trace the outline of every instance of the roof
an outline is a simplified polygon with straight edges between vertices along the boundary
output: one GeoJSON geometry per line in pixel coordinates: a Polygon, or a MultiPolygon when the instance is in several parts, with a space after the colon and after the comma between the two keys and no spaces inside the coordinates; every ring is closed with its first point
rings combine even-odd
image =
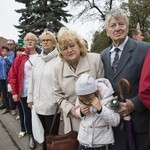
{"type": "Polygon", "coordinates": [[[0,37],[0,48],[2,46],[6,46],[7,44],[7,39],[3,38],[5,37],[0,37]]]}

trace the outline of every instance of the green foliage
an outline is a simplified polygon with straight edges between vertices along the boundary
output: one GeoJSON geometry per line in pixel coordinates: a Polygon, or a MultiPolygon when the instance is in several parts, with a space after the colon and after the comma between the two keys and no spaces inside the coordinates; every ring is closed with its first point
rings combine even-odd
{"type": "Polygon", "coordinates": [[[91,46],[91,52],[94,52],[99,53],[106,48],[111,44],[111,40],[106,34],[106,30],[103,30],[101,33],[97,31],[95,33],[93,37],[93,42],[91,46]]]}
{"type": "MultiPolygon", "coordinates": [[[[130,23],[129,28],[136,28],[137,23],[139,22],[140,24],[141,29],[144,35],[144,41],[146,41],[150,42],[150,9],[149,0],[129,0],[128,3],[123,3],[122,6],[123,9],[127,11],[125,12],[129,12],[130,23]]],[[[104,29],[101,33],[97,31],[95,34],[94,34],[92,43],[93,42],[91,46],[91,51],[99,53],[111,44],[111,42],[110,38],[107,37],[106,32],[104,29]]]]}
{"type": "Polygon", "coordinates": [[[58,0],[15,0],[18,2],[24,3],[26,7],[22,9],[16,10],[16,12],[21,14],[22,15],[19,20],[19,25],[15,25],[15,27],[19,29],[20,36],[19,34],[19,36],[23,38],[24,37],[26,33],[31,32],[35,33],[38,37],[45,29],[47,29],[55,33],[58,32],[59,28],[63,26],[65,26],[61,23],[62,19],[64,22],[68,22],[67,17],[68,17],[72,16],[66,11],[62,9],[68,5],[68,0],[64,1],[58,0]]]}
{"type": "Polygon", "coordinates": [[[137,23],[139,22],[140,26],[145,38],[144,37],[144,41],[150,41],[150,7],[149,0],[129,0],[128,3],[124,3],[122,6],[124,9],[129,11],[130,21],[130,28],[136,28],[137,23]]]}

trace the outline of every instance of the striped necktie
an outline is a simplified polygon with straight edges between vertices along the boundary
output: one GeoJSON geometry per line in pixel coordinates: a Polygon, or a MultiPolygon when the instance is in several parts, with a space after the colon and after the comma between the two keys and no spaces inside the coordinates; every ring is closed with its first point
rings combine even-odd
{"type": "Polygon", "coordinates": [[[113,61],[112,66],[114,73],[115,73],[117,69],[117,65],[119,61],[119,53],[120,49],[119,48],[115,48],[114,50],[115,52],[115,56],[113,61]]]}

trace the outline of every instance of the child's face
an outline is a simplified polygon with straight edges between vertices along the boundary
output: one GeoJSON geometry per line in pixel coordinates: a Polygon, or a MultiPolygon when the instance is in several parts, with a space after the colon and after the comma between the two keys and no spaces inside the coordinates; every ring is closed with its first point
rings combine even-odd
{"type": "Polygon", "coordinates": [[[90,94],[81,96],[78,96],[79,101],[83,104],[86,105],[90,106],[91,104],[91,103],[95,97],[95,93],[90,94]]]}
{"type": "Polygon", "coordinates": [[[2,56],[6,56],[7,54],[7,50],[6,49],[2,49],[1,54],[2,56]]]}

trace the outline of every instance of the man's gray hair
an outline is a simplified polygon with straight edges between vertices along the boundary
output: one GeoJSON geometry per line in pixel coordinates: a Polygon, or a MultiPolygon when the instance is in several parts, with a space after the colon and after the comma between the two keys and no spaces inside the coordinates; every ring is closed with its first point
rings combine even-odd
{"type": "Polygon", "coordinates": [[[119,20],[123,19],[128,27],[129,27],[129,21],[128,16],[121,10],[117,9],[114,9],[110,10],[111,11],[107,14],[106,18],[105,23],[106,30],[107,29],[112,18],[116,19],[114,20],[119,20]]]}

